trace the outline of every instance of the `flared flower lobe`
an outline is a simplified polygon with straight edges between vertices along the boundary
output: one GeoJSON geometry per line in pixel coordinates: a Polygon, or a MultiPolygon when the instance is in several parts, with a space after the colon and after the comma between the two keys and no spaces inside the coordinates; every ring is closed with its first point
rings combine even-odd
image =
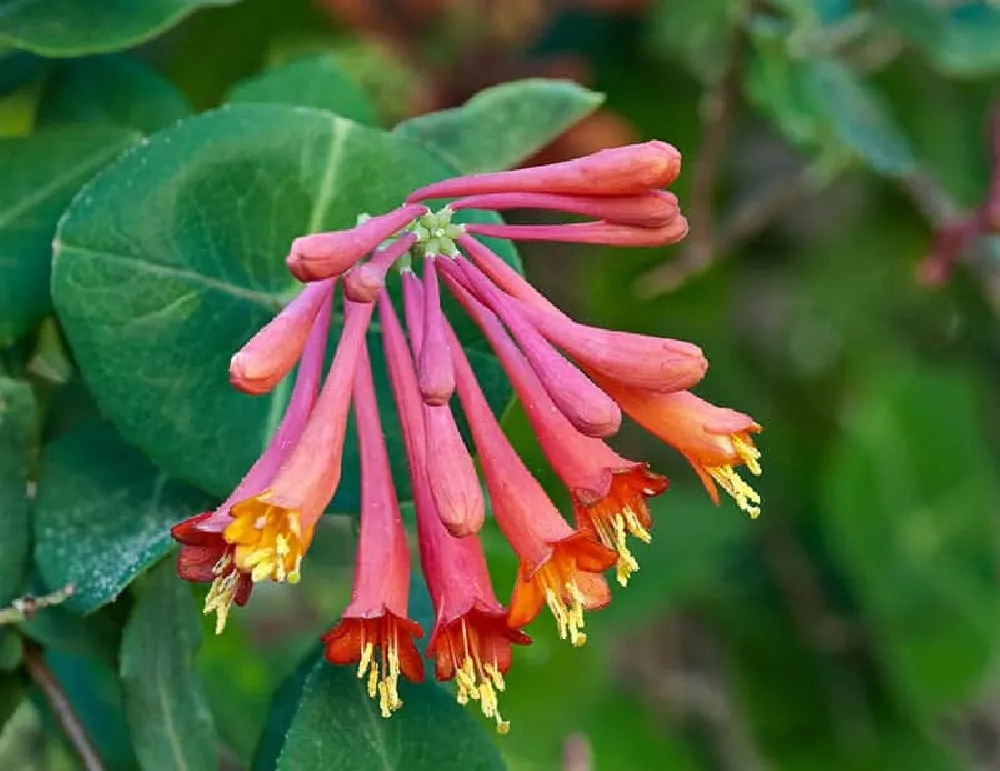
{"type": "Polygon", "coordinates": [[[596,494],[585,489],[577,488],[572,491],[574,515],[579,528],[588,532],[605,546],[614,550],[618,555],[616,574],[619,585],[626,586],[632,573],[639,569],[639,564],[629,549],[627,536],[632,536],[645,543],[650,543],[652,522],[647,499],[661,494],[669,487],[666,477],[650,472],[645,464],[636,464],[631,468],[624,468],[609,473],[610,481],[605,492],[596,494]]]}
{"type": "Polygon", "coordinates": [[[332,663],[341,664],[358,663],[357,675],[359,679],[367,679],[367,692],[370,698],[378,700],[382,718],[388,718],[403,705],[398,693],[398,682],[400,674],[413,682],[421,682],[424,676],[424,666],[412,638],[422,636],[422,630],[416,622],[385,610],[372,618],[344,617],[337,627],[322,638],[325,658],[332,663]]]}
{"type": "Polygon", "coordinates": [[[216,634],[224,630],[232,604],[243,605],[249,598],[253,582],[251,573],[237,566],[235,545],[225,539],[224,532],[232,522],[232,507],[266,489],[301,436],[316,400],[325,354],[331,311],[332,290],[328,287],[313,320],[285,414],[265,450],[227,499],[214,511],[201,514],[180,523],[172,529],[172,537],[182,544],[178,560],[178,573],[183,579],[199,582],[212,582],[204,607],[205,614],[216,613],[216,634]]]}
{"type": "Polygon", "coordinates": [[[413,640],[424,635],[419,625],[407,618],[410,571],[410,559],[380,419],[367,350],[362,346],[357,365],[354,384],[354,407],[361,463],[361,488],[362,494],[359,539],[351,600],[338,625],[324,636],[326,658],[333,663],[345,664],[358,662],[358,678],[368,677],[367,688],[370,698],[378,698],[382,717],[388,717],[402,705],[398,692],[398,679],[400,674],[415,682],[423,679],[423,663],[413,640]]]}
{"type": "Polygon", "coordinates": [[[715,406],[688,391],[660,393],[604,382],[605,386],[629,415],[647,430],[682,453],[698,474],[714,502],[719,503],[716,484],[732,497],[740,508],[755,518],[760,514],[760,496],[738,473],[737,468],[742,465],[755,477],[761,474],[760,454],[751,436],[762,428],[749,416],[731,409],[715,406]]]}
{"type": "Polygon", "coordinates": [[[519,627],[529,623],[539,612],[546,604],[555,619],[560,638],[569,640],[574,647],[582,646],[586,641],[584,611],[599,610],[610,602],[610,592],[606,582],[601,574],[617,562],[617,554],[596,541],[583,531],[572,531],[566,537],[549,543],[549,554],[540,564],[534,565],[531,560],[522,559],[510,602],[509,625],[519,627]]]}

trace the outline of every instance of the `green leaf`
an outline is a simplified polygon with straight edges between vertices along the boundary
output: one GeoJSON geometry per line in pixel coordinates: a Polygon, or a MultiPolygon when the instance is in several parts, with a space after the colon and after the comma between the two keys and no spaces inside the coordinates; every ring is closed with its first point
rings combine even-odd
{"type": "MultiPolygon", "coordinates": [[[[291,240],[304,233],[354,226],[359,212],[380,213],[399,205],[411,188],[453,173],[423,149],[392,135],[316,110],[275,105],[236,105],[190,119],[156,136],[101,175],[79,195],[61,223],[54,266],[53,289],[57,309],[83,375],[100,406],[126,437],[169,473],[222,497],[228,494],[264,448],[282,412],[290,390],[288,379],[267,397],[250,397],[234,391],[227,378],[229,358],[298,290],[283,261],[291,240]]],[[[368,339],[396,483],[403,500],[410,490],[403,449],[384,367],[380,336],[375,324],[368,339]]],[[[455,331],[467,346],[490,403],[499,412],[511,393],[500,367],[467,317],[454,315],[455,331]]],[[[342,485],[334,504],[338,511],[358,510],[358,459],[352,431],[348,432],[342,485]]],[[[519,266],[515,252],[505,243],[496,246],[511,265],[519,266]]],[[[336,340],[341,319],[337,315],[331,339],[336,340]]]]}
{"type": "Polygon", "coordinates": [[[4,96],[21,85],[40,70],[43,60],[25,51],[13,50],[0,50],[0,96],[4,96]]]}
{"type": "Polygon", "coordinates": [[[140,766],[147,771],[193,771],[218,767],[215,732],[194,671],[194,657],[200,643],[201,628],[188,586],[177,577],[170,562],[165,561],[149,573],[123,635],[120,666],[125,713],[140,766]]]}
{"type": "Polygon", "coordinates": [[[515,166],[543,148],[565,131],[599,107],[605,97],[569,81],[527,79],[507,83],[484,90],[460,107],[417,117],[400,123],[395,132],[430,148],[464,174],[501,170],[515,166]]]}
{"type": "Polygon", "coordinates": [[[323,665],[323,654],[321,648],[306,656],[291,674],[286,678],[275,692],[271,701],[268,716],[253,758],[252,771],[274,771],[283,748],[286,737],[297,712],[306,683],[314,670],[323,665]]]}
{"type": "Polygon", "coordinates": [[[906,36],[944,74],[955,77],[974,77],[992,74],[1000,70],[1000,47],[996,43],[1000,36],[1000,8],[988,0],[963,1],[945,4],[924,0],[886,0],[879,6],[888,26],[906,36]]]}
{"type": "Polygon", "coordinates": [[[802,60],[790,57],[780,30],[766,29],[754,35],[755,54],[748,69],[746,88],[750,97],[777,125],[792,142],[823,154],[821,161],[831,162],[845,155],[856,155],[876,171],[889,176],[901,176],[913,170],[915,161],[907,139],[877,92],[842,63],[831,59],[802,60]]]}
{"type": "Polygon", "coordinates": [[[58,63],[49,77],[39,107],[38,122],[41,126],[64,123],[108,123],[136,129],[145,133],[153,133],[188,115],[192,110],[185,97],[164,77],[136,58],[126,55],[107,55],[58,63]]]}
{"type": "Polygon", "coordinates": [[[875,632],[871,637],[902,704],[921,718],[934,718],[949,706],[961,703],[974,693],[996,654],[1000,627],[1000,593],[996,585],[995,502],[1000,492],[974,389],[958,374],[900,363],[869,383],[860,394],[825,473],[824,521],[875,632]]]}
{"type": "Polygon", "coordinates": [[[229,93],[225,101],[241,103],[271,103],[310,107],[327,110],[338,115],[366,124],[373,125],[377,123],[373,109],[367,97],[360,87],[346,75],[329,53],[304,56],[282,64],[237,84],[229,93]]]}
{"type": "Polygon", "coordinates": [[[808,84],[808,70],[804,64],[790,59],[784,42],[789,30],[767,26],[757,26],[752,37],[753,53],[746,71],[745,90],[750,100],[775,123],[780,130],[794,143],[803,146],[815,146],[820,142],[823,131],[823,111],[818,109],[808,84]]]}
{"type": "MultiPolygon", "coordinates": [[[[63,604],[41,609],[17,628],[28,637],[38,642],[48,651],[58,651],[102,661],[110,666],[115,666],[123,626],[129,603],[125,600],[106,606],[87,616],[78,615],[63,604]]],[[[48,587],[36,582],[28,585],[34,595],[42,595],[49,591],[48,587]]]]}
{"type": "Polygon", "coordinates": [[[9,719],[20,705],[26,691],[24,679],[20,673],[14,672],[0,671],[0,734],[9,719]]]}
{"type": "Polygon", "coordinates": [[[126,444],[108,424],[92,422],[58,438],[43,450],[35,520],[36,565],[49,586],[74,585],[76,590],[66,605],[81,613],[90,612],[113,600],[139,574],[170,551],[173,544],[169,532],[170,525],[211,507],[211,501],[198,491],[172,480],[133,448],[126,444]]]}
{"type": "Polygon", "coordinates": [[[29,555],[29,516],[30,504],[28,484],[37,450],[38,430],[38,418],[34,395],[28,383],[0,377],[0,525],[3,535],[0,545],[0,608],[6,607],[10,601],[21,594],[29,555]]]}
{"type": "Polygon", "coordinates": [[[876,91],[842,64],[831,60],[817,60],[810,65],[810,84],[819,104],[825,108],[826,115],[833,128],[836,137],[860,156],[875,170],[885,175],[900,176],[913,170],[915,163],[908,141],[876,91]]]}
{"type": "Polygon", "coordinates": [[[41,131],[23,138],[0,139],[0,165],[4,182],[0,189],[0,346],[6,345],[32,328],[50,311],[49,279],[52,242],[58,219],[80,185],[127,147],[139,140],[139,134],[111,126],[90,126],[41,131]]]}
{"type": "Polygon", "coordinates": [[[307,771],[311,769],[337,769],[341,771],[404,771],[445,771],[452,768],[467,771],[502,771],[504,764],[482,726],[445,691],[433,683],[414,684],[400,682],[400,695],[405,705],[389,719],[383,719],[375,702],[368,697],[364,681],[357,678],[353,667],[335,667],[321,659],[313,667],[302,690],[301,701],[288,729],[283,747],[275,767],[277,771],[307,771]]]}
{"type": "Polygon", "coordinates": [[[0,43],[29,50],[47,57],[75,56],[113,51],[132,47],[163,32],[199,7],[234,4],[237,0],[144,0],[138,3],[131,0],[103,0],[98,5],[89,0],[0,0],[0,43]]]}
{"type": "Polygon", "coordinates": [[[684,66],[705,82],[715,82],[722,75],[727,59],[733,30],[739,19],[739,9],[727,0],[660,0],[655,3],[650,20],[648,33],[651,45],[658,51],[681,62],[684,66]]]}
{"type": "MultiPolygon", "coordinates": [[[[122,685],[115,671],[104,661],[46,649],[45,659],[96,749],[107,771],[135,771],[137,765],[122,707],[122,685]]],[[[42,710],[48,712],[48,706],[43,704],[42,710]]]]}

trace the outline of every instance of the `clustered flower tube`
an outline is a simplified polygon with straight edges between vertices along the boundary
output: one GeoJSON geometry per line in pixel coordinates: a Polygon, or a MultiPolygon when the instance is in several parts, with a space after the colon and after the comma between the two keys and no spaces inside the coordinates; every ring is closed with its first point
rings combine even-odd
{"type": "Polygon", "coordinates": [[[233,604],[244,605],[257,582],[298,582],[315,527],[338,489],[349,412],[353,409],[361,466],[360,532],[351,602],[323,640],[329,662],[354,665],[386,718],[402,706],[399,679],[423,680],[424,666],[415,642],[425,631],[409,617],[410,555],[389,464],[366,337],[377,312],[380,344],[403,438],[416,512],[418,552],[435,615],[426,654],[439,681],[454,680],[459,703],[473,702],[506,733],[499,702],[515,646],[531,643],[523,629],[547,606],[560,636],[576,646],[586,643],[585,612],[604,608],[612,597],[604,574],[612,568],[621,587],[640,566],[629,539],[649,542],[653,523],[648,500],[665,492],[668,479],[615,452],[607,443],[626,415],[686,457],[717,504],[719,487],[753,518],[760,514],[760,498],[739,470],[760,474],[760,455],[751,436],[762,428],[749,416],[707,402],[690,391],[704,377],[708,364],[699,347],[687,342],[587,326],[565,315],[479,238],[657,247],[678,242],[688,230],[675,195],[664,190],[680,174],[680,155],[671,145],[655,141],[598,152],[575,160],[506,172],[462,176],[423,186],[394,211],[362,218],[353,229],[304,235],[292,244],[286,265],[307,287],[234,355],[229,375],[234,387],[249,394],[267,394],[298,365],[289,405],[276,433],[238,487],[218,509],[183,520],[171,531],[181,546],[177,572],[186,580],[211,583],[205,605],[222,632],[233,604]],[[572,522],[562,515],[506,438],[441,303],[448,293],[469,317],[492,348],[520,400],[546,458],[572,499],[572,522]],[[508,608],[497,599],[479,538],[488,505],[493,517],[518,559],[519,567],[508,608]],[[564,212],[584,220],[550,225],[460,224],[452,219],[456,211],[528,209],[564,212]],[[339,283],[343,324],[332,363],[322,376],[332,309],[339,283]],[[404,329],[385,284],[393,266],[400,272],[404,329]],[[472,443],[460,433],[453,408],[461,406],[472,443]],[[476,472],[473,451],[479,460],[486,492],[476,472]],[[428,202],[450,200],[435,210],[428,202]]]}

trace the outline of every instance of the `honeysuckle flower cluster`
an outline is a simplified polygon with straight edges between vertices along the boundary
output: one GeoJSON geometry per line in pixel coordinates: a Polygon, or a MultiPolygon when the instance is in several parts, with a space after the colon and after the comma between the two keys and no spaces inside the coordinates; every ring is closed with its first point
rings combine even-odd
{"type": "Polygon", "coordinates": [[[327,660],[354,665],[386,718],[401,706],[398,679],[423,680],[425,666],[414,641],[425,631],[408,616],[410,559],[378,408],[366,335],[375,314],[406,452],[415,505],[420,562],[436,615],[427,650],[439,680],[455,680],[459,702],[478,701],[484,714],[506,731],[498,703],[514,646],[531,642],[522,629],[547,606],[561,636],[577,646],[586,641],[584,612],[601,608],[611,600],[605,572],[613,568],[622,587],[639,567],[629,540],[650,541],[652,523],[647,500],[667,490],[666,478],[617,453],[604,441],[619,430],[623,413],[687,457],[716,503],[720,487],[753,517],[759,513],[759,497],[738,469],[760,474],[759,456],[751,437],[761,427],[747,415],[710,404],[689,391],[704,377],[708,364],[699,347],[686,342],[587,326],[566,316],[489,248],[479,237],[653,247],[678,242],[688,230],[675,196],[664,190],[680,173],[680,153],[664,142],[650,142],[599,152],[577,160],[505,172],[464,176],[422,187],[390,213],[360,218],[356,228],[298,237],[287,258],[288,269],[307,287],[232,357],[230,380],[249,395],[269,392],[298,365],[287,412],[266,450],[222,506],[176,524],[172,534],[182,544],[177,569],[185,580],[212,583],[204,606],[222,632],[233,604],[244,605],[259,581],[297,582],[316,525],[339,486],[349,411],[353,409],[361,466],[360,532],[351,601],[338,624],[323,637],[327,660]],[[572,523],[562,515],[507,441],[441,305],[447,291],[482,331],[512,383],[547,459],[572,496],[572,523]],[[478,456],[493,517],[520,562],[508,608],[497,599],[478,535],[487,505],[472,458],[478,456]],[[538,209],[578,215],[581,221],[550,225],[458,224],[453,214],[467,210],[538,209]],[[331,310],[339,286],[344,324],[332,363],[323,377],[331,310]],[[400,270],[403,324],[385,283],[392,268],[400,270]],[[471,448],[459,432],[452,408],[460,404],[470,430],[471,448]],[[448,200],[435,210],[427,202],[448,200]]]}

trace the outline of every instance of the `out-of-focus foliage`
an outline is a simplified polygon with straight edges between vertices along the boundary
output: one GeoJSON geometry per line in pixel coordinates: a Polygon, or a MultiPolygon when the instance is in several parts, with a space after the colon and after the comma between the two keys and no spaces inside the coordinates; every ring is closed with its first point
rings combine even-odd
{"type": "MultiPolygon", "coordinates": [[[[990,128],[990,105],[1000,92],[1000,6],[988,0],[503,0],[173,0],[95,5],[83,0],[0,0],[0,769],[80,769],[78,742],[66,743],[50,685],[56,681],[105,769],[439,769],[726,771],[979,771],[999,766],[1000,451],[1000,116],[990,128]],[[430,681],[403,691],[404,709],[382,722],[351,670],[318,662],[315,643],[348,602],[358,493],[356,448],[348,447],[342,491],[318,530],[301,586],[260,586],[221,637],[195,615],[199,600],[174,575],[170,524],[217,504],[254,459],[288,398],[287,388],[257,400],[233,393],[226,380],[227,357],[286,301],[294,286],[282,263],[291,238],[393,206],[414,186],[445,176],[561,159],[648,137],[671,141],[685,156],[677,192],[692,229],[686,241],[665,251],[541,246],[503,253],[560,306],[585,323],[693,340],[712,361],[701,395],[751,413],[763,426],[762,517],[750,523],[731,505],[713,506],[684,462],[628,425],[613,444],[672,477],[671,489],[654,503],[653,543],[635,548],[641,569],[606,610],[588,617],[588,646],[569,650],[545,618],[530,627],[534,644],[517,652],[500,705],[512,731],[498,738],[430,681]]],[[[503,424],[527,464],[565,510],[567,500],[515,403],[503,424]]],[[[495,361],[466,320],[459,331],[499,413],[510,395],[495,361]]],[[[517,567],[491,522],[483,534],[496,586],[505,595],[517,567]]],[[[394,413],[382,410],[401,498],[410,496],[394,413]]],[[[426,591],[418,589],[413,614],[430,628],[426,591]]]]}

